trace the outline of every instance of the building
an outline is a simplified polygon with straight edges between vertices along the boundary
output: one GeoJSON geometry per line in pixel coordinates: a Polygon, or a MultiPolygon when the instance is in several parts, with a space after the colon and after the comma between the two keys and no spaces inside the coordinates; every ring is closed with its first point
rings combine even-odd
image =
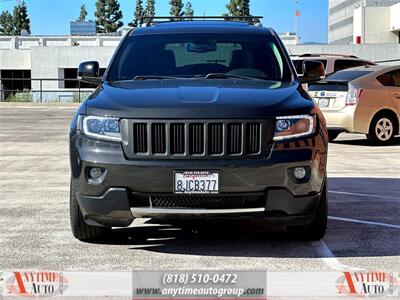
{"type": "Polygon", "coordinates": [[[400,0],[329,0],[329,34],[328,38],[329,44],[342,44],[365,43],[399,43],[400,19],[400,0]]]}
{"type": "Polygon", "coordinates": [[[282,41],[285,45],[298,45],[299,43],[299,38],[297,34],[295,33],[289,32],[285,32],[287,33],[280,33],[279,35],[282,41]]]}
{"type": "Polygon", "coordinates": [[[85,84],[80,84],[77,80],[77,68],[80,62],[90,60],[97,60],[104,71],[111,57],[122,37],[118,36],[0,36],[0,90],[0,101],[15,95],[22,98],[28,97],[33,101],[57,101],[70,102],[82,99],[91,87],[85,84]]]}
{"type": "Polygon", "coordinates": [[[82,21],[76,20],[78,21],[71,21],[70,24],[70,35],[75,36],[87,36],[96,35],[96,25],[94,21],[82,21]]]}

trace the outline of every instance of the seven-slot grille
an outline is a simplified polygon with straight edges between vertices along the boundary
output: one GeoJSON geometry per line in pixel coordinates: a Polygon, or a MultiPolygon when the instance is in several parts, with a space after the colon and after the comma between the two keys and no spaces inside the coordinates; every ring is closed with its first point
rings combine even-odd
{"type": "Polygon", "coordinates": [[[154,157],[161,158],[195,158],[248,157],[267,156],[272,146],[273,130],[274,120],[251,120],[247,121],[229,120],[156,120],[152,121],[142,120],[124,120],[128,130],[125,131],[128,136],[125,140],[124,147],[128,157],[137,158],[150,158],[154,157]]]}

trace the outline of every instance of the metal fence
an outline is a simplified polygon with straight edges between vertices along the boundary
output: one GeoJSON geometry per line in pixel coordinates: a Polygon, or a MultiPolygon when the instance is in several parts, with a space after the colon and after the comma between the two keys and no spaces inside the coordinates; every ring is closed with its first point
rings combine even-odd
{"type": "Polygon", "coordinates": [[[43,78],[39,79],[33,78],[0,78],[0,101],[5,102],[74,102],[78,103],[83,101],[95,88],[95,86],[82,82],[77,79],[71,79],[63,78],[59,79],[49,78],[43,78]]]}

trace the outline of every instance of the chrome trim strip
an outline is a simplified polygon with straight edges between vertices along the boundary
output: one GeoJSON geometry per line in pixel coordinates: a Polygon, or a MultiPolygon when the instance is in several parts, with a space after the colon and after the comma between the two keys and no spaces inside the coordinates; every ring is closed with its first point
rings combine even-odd
{"type": "Polygon", "coordinates": [[[200,209],[180,208],[182,209],[174,208],[152,208],[132,207],[131,211],[134,217],[151,216],[174,215],[196,215],[231,214],[249,213],[264,212],[266,207],[256,208],[251,208],[229,209],[200,209]]]}

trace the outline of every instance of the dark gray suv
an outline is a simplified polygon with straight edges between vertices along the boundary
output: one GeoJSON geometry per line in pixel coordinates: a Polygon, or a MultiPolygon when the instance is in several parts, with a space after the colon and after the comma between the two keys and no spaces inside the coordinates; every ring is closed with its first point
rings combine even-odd
{"type": "Polygon", "coordinates": [[[103,77],[99,78],[99,63],[86,61],[79,66],[79,75],[84,81],[98,84],[97,89],[78,109],[71,125],[70,137],[71,187],[70,212],[73,235],[80,240],[98,239],[115,227],[129,226],[135,217],[212,217],[249,215],[263,218],[267,221],[287,225],[289,230],[299,236],[311,239],[319,239],[324,235],[327,221],[326,168],[328,138],[324,119],[319,109],[302,87],[301,83],[322,79],[325,67],[319,62],[309,61],[304,63],[303,77],[298,77],[282,42],[273,30],[242,22],[222,21],[189,21],[185,22],[165,22],[133,30],[124,37],[103,77]]]}

